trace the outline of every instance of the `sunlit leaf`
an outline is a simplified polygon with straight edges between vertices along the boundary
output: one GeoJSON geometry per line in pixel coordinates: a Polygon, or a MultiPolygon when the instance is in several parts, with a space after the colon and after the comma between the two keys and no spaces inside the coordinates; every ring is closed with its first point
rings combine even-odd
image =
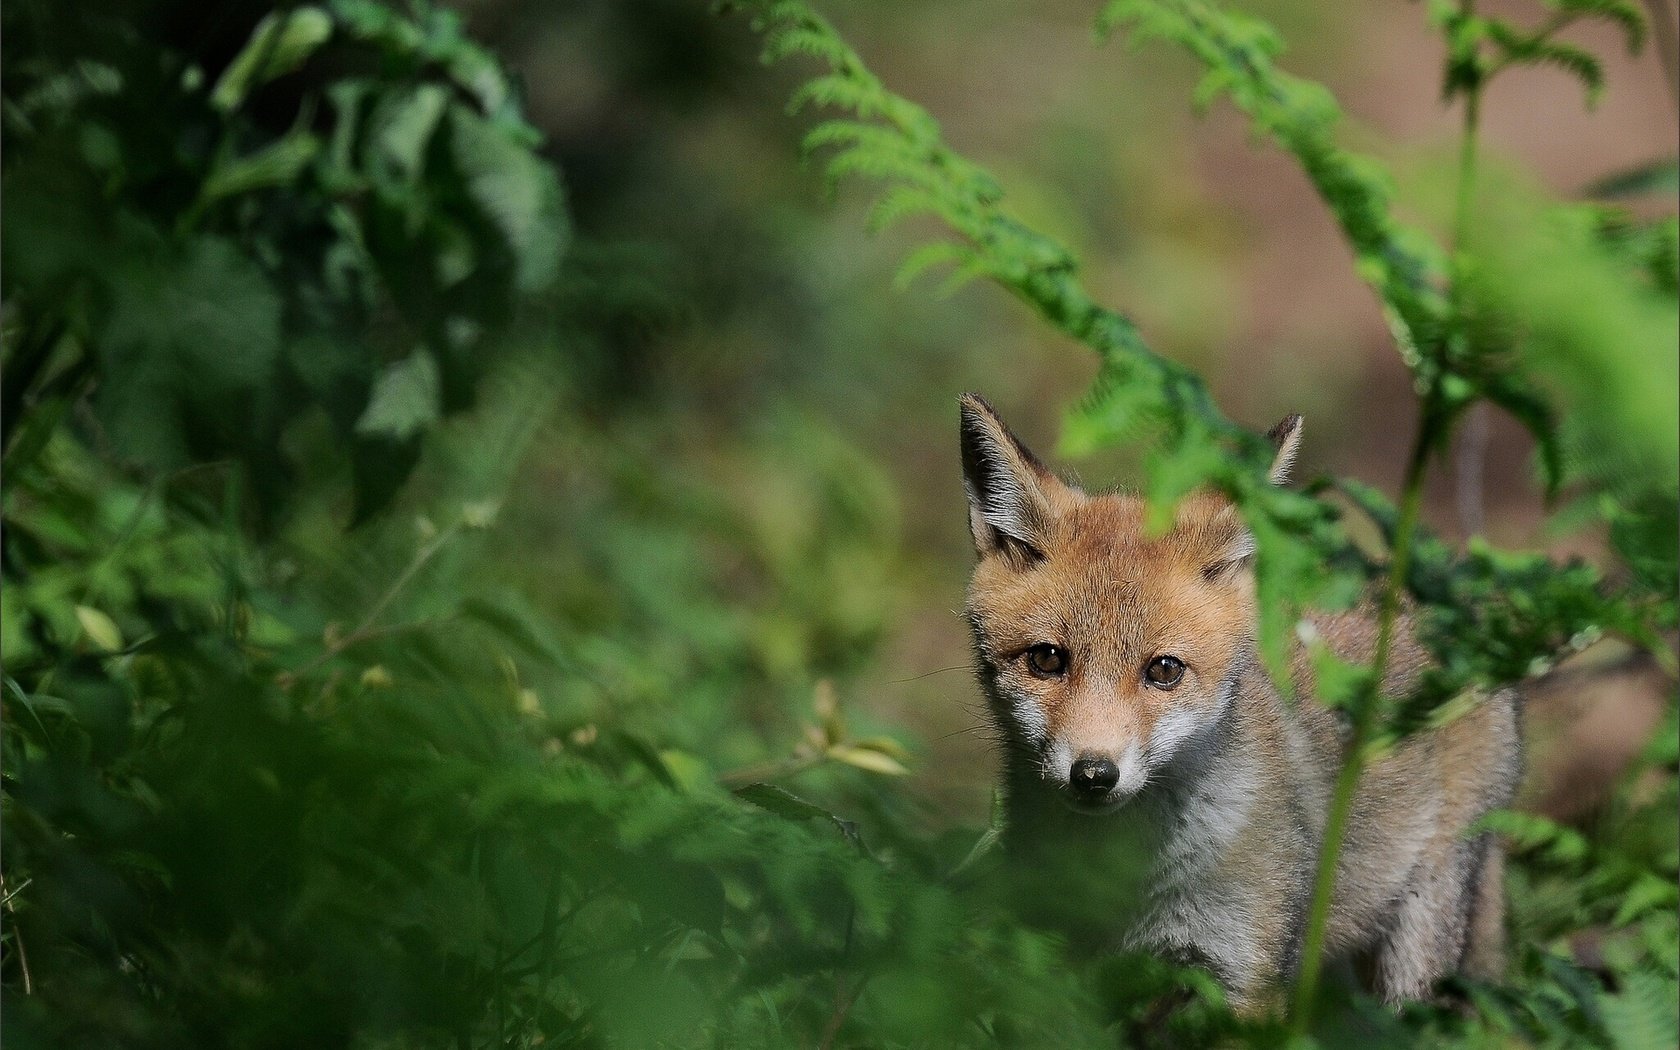
{"type": "Polygon", "coordinates": [[[356,424],[357,433],[403,440],[416,435],[441,417],[440,386],[437,365],[430,353],[418,351],[387,367],[377,379],[365,410],[356,424]]]}
{"type": "Polygon", "coordinates": [[[222,73],[211,93],[212,104],[224,111],[236,110],[251,90],[276,77],[295,69],[332,36],[333,19],[320,8],[305,6],[265,15],[253,31],[251,39],[222,73]]]}
{"type": "Polygon", "coordinates": [[[125,647],[121,632],[114,621],[105,613],[97,609],[83,605],[77,605],[74,610],[76,618],[85,633],[94,644],[107,653],[119,652],[125,647]]]}

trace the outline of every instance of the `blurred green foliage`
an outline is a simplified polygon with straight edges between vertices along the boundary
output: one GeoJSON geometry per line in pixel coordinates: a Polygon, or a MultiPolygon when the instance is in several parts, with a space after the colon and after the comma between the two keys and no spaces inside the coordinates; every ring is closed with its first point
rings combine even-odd
{"type": "Polygon", "coordinates": [[[150,52],[137,40],[170,12],[161,4],[67,15],[25,3],[11,19],[5,134],[13,155],[6,172],[5,292],[12,335],[5,419],[25,451],[43,447],[63,411],[87,394],[104,443],[124,462],[166,472],[191,463],[236,460],[259,511],[276,512],[300,460],[280,440],[301,415],[321,416],[356,472],[357,520],[384,506],[415,462],[420,434],[445,413],[465,408],[521,298],[552,288],[569,231],[557,174],[531,150],[538,143],[496,61],[461,35],[458,18],[439,10],[414,20],[376,4],[345,0],[326,9],[307,7],[266,14],[224,70],[206,69],[191,52],[150,52]],[[286,112],[253,104],[253,92],[283,93],[286,112]]]}
{"type": "MultiPolygon", "coordinates": [[[[350,0],[279,10],[148,1],[100,8],[19,1],[4,9],[4,637],[4,1040],[27,1046],[1187,1045],[1285,1040],[1280,1024],[1233,1019],[1208,975],[1137,958],[1090,958],[1046,912],[1070,895],[1060,872],[1014,872],[989,850],[995,828],[930,830],[900,779],[914,759],[896,734],[858,719],[852,701],[891,627],[903,509],[883,469],[816,419],[744,398],[745,438],[716,441],[695,406],[742,376],[795,383],[786,361],[672,361],[648,337],[692,311],[810,294],[753,235],[729,278],[684,265],[738,215],[659,198],[670,239],[652,246],[591,233],[673,184],[638,182],[630,159],[581,153],[570,197],[508,74],[448,10],[350,0]]],[[[1385,499],[1345,482],[1341,504],[1260,484],[1261,441],[1222,418],[1195,371],[1152,354],[1129,321],[1085,292],[1072,254],[1004,209],[1000,182],[946,146],[931,115],[885,87],[829,26],[800,4],[752,5],[774,58],[813,54],[825,65],[796,98],[841,111],[808,133],[831,175],[884,178],[876,225],[930,212],[958,237],[912,256],[904,276],[950,262],[958,281],[988,277],[1099,355],[1103,374],[1065,433],[1070,448],[1152,438],[1146,488],[1163,507],[1197,483],[1225,486],[1256,524],[1274,658],[1301,604],[1346,602],[1390,561],[1348,538],[1351,507],[1411,557],[1406,579],[1444,658],[1429,690],[1373,711],[1384,737],[1448,716],[1478,687],[1532,673],[1606,631],[1661,653],[1675,622],[1674,403],[1648,376],[1673,365],[1674,221],[1502,192],[1452,253],[1390,219],[1387,175],[1338,147],[1329,92],[1276,70],[1277,34],[1205,4],[1116,3],[1103,21],[1180,41],[1211,69],[1203,103],[1223,90],[1302,161],[1346,231],[1418,374],[1433,441],[1478,397],[1512,409],[1551,451],[1552,484],[1610,530],[1619,562],[1606,570],[1412,535],[1385,499]]],[[[1338,988],[1313,1033],[1324,1044],[1673,1045],[1677,726],[1669,718],[1591,835],[1519,813],[1495,818],[1516,851],[1511,979],[1394,1015],[1338,988]],[[1571,948],[1584,930],[1603,942],[1596,967],[1571,948]]],[[[710,24],[650,3],[606,14],[633,78],[664,62],[677,94],[717,83],[710,24]]],[[[1549,61],[1597,76],[1526,31],[1445,9],[1451,90],[1473,89],[1484,62],[1549,61]]],[[[866,388],[914,378],[919,364],[837,357],[816,363],[866,388]]],[[[1563,3],[1561,14],[1626,19],[1627,4],[1563,3]]]]}

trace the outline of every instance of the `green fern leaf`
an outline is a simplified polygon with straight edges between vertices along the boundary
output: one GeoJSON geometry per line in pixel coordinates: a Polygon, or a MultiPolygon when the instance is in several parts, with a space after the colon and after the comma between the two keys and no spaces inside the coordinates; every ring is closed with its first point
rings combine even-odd
{"type": "Polygon", "coordinates": [[[949,205],[943,197],[921,188],[909,186],[897,186],[887,190],[871,209],[867,223],[870,232],[880,232],[905,218],[920,214],[943,217],[948,213],[949,205]]]}
{"type": "Polygon", "coordinates": [[[1670,1050],[1680,1043],[1680,1024],[1675,1009],[1677,982],[1652,973],[1636,972],[1626,976],[1620,991],[1616,994],[1600,993],[1599,1004],[1611,1044],[1617,1050],[1670,1050]]]}
{"type": "Polygon", "coordinates": [[[1629,54],[1636,54],[1642,49],[1647,31],[1647,23],[1643,12],[1630,0],[1548,0],[1548,5],[1559,11],[1613,24],[1622,30],[1629,54]]]}
{"type": "Polygon", "coordinates": [[[916,278],[933,267],[947,264],[960,267],[967,264],[972,254],[967,248],[949,241],[934,241],[919,247],[909,254],[899,268],[894,278],[894,286],[901,290],[908,287],[916,278]]]}

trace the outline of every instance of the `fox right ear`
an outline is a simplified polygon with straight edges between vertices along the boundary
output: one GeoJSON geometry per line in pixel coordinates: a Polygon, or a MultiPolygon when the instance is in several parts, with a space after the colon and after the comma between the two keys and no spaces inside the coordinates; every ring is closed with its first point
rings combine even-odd
{"type": "Polygon", "coordinates": [[[996,552],[1024,567],[1044,558],[1044,543],[1051,516],[1051,507],[1046,488],[1060,482],[1009,430],[986,401],[977,394],[968,393],[961,396],[961,456],[971,529],[977,553],[982,557],[996,552]]]}
{"type": "Polygon", "coordinates": [[[1269,472],[1269,479],[1275,486],[1287,482],[1297,454],[1302,437],[1303,417],[1298,414],[1289,414],[1266,434],[1276,449],[1275,457],[1269,472]]]}

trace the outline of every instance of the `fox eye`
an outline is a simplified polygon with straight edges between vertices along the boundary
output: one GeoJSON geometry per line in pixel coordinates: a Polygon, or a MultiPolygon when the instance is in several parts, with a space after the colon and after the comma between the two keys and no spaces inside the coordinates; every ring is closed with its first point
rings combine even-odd
{"type": "Polygon", "coordinates": [[[1066,649],[1051,643],[1038,643],[1027,649],[1025,655],[1029,671],[1037,677],[1045,678],[1058,677],[1065,673],[1068,661],[1066,649]]]}
{"type": "Polygon", "coordinates": [[[1145,669],[1145,677],[1149,683],[1163,689],[1171,689],[1181,681],[1185,670],[1185,665],[1179,658],[1168,655],[1155,658],[1145,669]]]}

